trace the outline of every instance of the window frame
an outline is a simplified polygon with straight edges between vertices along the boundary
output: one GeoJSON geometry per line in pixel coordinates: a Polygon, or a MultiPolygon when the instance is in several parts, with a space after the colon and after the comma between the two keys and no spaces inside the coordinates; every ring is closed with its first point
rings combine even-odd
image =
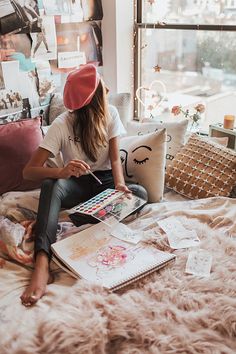
{"type": "Polygon", "coordinates": [[[142,29],[160,29],[164,30],[165,29],[186,30],[207,31],[236,32],[236,25],[226,25],[222,24],[218,25],[192,24],[172,24],[165,22],[165,24],[157,23],[150,23],[142,22],[142,15],[143,5],[142,7],[143,0],[133,0],[137,2],[136,3],[135,13],[134,34],[134,120],[140,120],[139,112],[141,108],[139,103],[136,97],[136,90],[140,87],[141,83],[141,70],[140,66],[141,62],[141,33],[142,29]]]}

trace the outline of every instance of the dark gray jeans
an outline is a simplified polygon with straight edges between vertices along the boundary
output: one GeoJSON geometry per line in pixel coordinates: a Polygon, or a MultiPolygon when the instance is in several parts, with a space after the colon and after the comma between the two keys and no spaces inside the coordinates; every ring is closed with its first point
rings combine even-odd
{"type": "MultiPolygon", "coordinates": [[[[85,175],[78,178],[72,177],[68,179],[45,179],[42,184],[35,230],[35,256],[39,251],[43,251],[47,253],[50,258],[51,254],[51,244],[56,241],[56,236],[59,212],[61,208],[69,209],[93,197],[108,188],[114,188],[114,182],[111,170],[106,171],[97,171],[93,173],[102,181],[102,186],[90,175],[85,175]]],[[[97,223],[98,220],[90,216],[75,214],[69,216],[76,226],[79,226],[88,223],[97,223]]],[[[147,192],[142,186],[134,184],[130,184],[129,189],[136,195],[147,201],[147,192]]]]}

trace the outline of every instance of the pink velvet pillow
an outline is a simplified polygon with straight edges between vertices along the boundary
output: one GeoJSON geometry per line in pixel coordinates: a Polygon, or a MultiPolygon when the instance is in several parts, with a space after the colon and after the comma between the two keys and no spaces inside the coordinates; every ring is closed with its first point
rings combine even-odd
{"type": "Polygon", "coordinates": [[[42,135],[40,118],[36,118],[34,119],[27,119],[0,125],[0,195],[6,192],[15,190],[22,191],[32,189],[39,187],[39,183],[23,180],[22,171],[24,167],[29,160],[33,153],[38,147],[43,138],[42,135]]]}

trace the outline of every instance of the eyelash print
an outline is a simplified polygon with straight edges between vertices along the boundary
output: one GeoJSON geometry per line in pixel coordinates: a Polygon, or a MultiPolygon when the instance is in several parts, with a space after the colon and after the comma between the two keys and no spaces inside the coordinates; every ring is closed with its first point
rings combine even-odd
{"type": "Polygon", "coordinates": [[[146,158],[140,161],[136,159],[132,160],[135,161],[133,162],[140,165],[146,163],[149,159],[150,158],[146,158]]]}

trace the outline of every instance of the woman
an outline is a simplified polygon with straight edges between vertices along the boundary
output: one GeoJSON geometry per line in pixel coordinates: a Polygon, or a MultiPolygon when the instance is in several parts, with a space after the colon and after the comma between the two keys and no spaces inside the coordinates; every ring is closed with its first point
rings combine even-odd
{"type": "MultiPolygon", "coordinates": [[[[64,89],[64,105],[69,111],[64,113],[53,122],[44,140],[23,171],[24,178],[32,180],[44,180],[42,184],[38,213],[35,230],[35,267],[30,284],[21,297],[22,303],[26,306],[32,305],[44,295],[49,276],[49,262],[51,255],[50,245],[56,241],[56,235],[58,216],[61,207],[71,208],[79,203],[88,199],[108,188],[112,188],[129,193],[130,189],[147,200],[147,193],[142,187],[133,185],[129,190],[125,184],[120,159],[118,138],[124,129],[120,121],[118,113],[114,107],[108,107],[105,86],[94,66],[89,64],[69,74],[64,89]],[[64,161],[64,168],[49,168],[44,165],[49,156],[55,156],[61,151],[64,161]],[[102,186],[88,172],[90,169],[102,182],[102,186]]],[[[74,217],[78,226],[91,220],[74,217]]]]}

